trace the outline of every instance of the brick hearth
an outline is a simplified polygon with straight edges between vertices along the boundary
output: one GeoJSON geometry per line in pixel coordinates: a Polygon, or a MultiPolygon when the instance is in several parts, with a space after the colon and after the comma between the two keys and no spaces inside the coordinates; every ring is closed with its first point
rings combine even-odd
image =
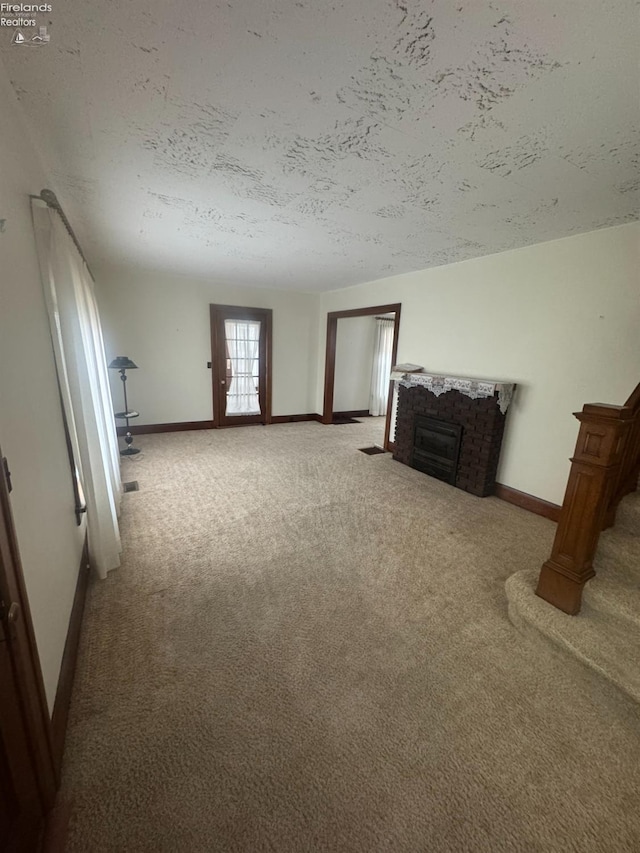
{"type": "Polygon", "coordinates": [[[420,415],[439,419],[446,422],[462,426],[461,448],[454,486],[481,497],[493,494],[506,416],[500,412],[496,396],[486,398],[472,399],[456,390],[449,390],[438,397],[423,387],[417,386],[409,387],[399,386],[396,422],[394,459],[411,466],[416,416],[420,415]]]}

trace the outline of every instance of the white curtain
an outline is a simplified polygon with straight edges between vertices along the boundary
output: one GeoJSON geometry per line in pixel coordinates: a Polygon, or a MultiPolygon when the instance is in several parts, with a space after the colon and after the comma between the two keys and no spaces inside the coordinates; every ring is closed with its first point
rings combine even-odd
{"type": "Polygon", "coordinates": [[[374,347],[374,358],[372,375],[369,412],[373,416],[386,416],[390,381],[392,352],[394,332],[394,318],[376,318],[376,325],[374,347]]]}
{"type": "Polygon", "coordinates": [[[102,333],[92,279],[86,266],[58,214],[39,200],[33,200],[32,207],[37,248],[61,392],[76,463],[79,470],[87,507],[88,544],[92,563],[100,577],[105,577],[108,571],[120,565],[121,546],[118,522],[121,488],[118,445],[108,380],[102,333]]]}
{"type": "Polygon", "coordinates": [[[227,392],[226,411],[227,416],[260,414],[260,403],[256,386],[259,374],[259,350],[261,322],[255,321],[225,320],[225,334],[228,356],[231,366],[231,381],[227,392]]]}

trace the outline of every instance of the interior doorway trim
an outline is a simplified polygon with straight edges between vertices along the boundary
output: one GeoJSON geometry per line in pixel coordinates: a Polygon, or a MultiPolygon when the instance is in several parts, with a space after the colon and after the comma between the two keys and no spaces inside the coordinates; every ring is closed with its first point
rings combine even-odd
{"type": "MultiPolygon", "coordinates": [[[[392,355],[392,365],[396,363],[401,310],[401,303],[391,304],[329,312],[327,316],[327,327],[325,369],[324,398],[322,424],[331,424],[333,420],[333,406],[335,375],[337,324],[339,319],[391,313],[395,313],[392,355]]],[[[390,449],[389,445],[392,396],[391,397],[392,384],[390,380],[390,386],[385,425],[384,446],[386,450],[390,449]]]]}

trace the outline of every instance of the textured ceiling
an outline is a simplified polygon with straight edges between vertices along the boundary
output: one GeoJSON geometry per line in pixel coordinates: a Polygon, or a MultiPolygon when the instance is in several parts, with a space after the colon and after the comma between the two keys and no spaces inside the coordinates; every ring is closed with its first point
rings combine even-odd
{"type": "Polygon", "coordinates": [[[110,261],[207,276],[240,284],[316,290],[333,288],[491,253],[638,219],[638,150],[633,140],[638,128],[638,4],[633,0],[494,0],[355,0],[334,4],[308,0],[200,0],[181,4],[172,0],[64,0],[49,14],[51,43],[36,48],[2,43],[3,62],[51,166],[54,188],[76,228],[90,262],[110,261]]]}

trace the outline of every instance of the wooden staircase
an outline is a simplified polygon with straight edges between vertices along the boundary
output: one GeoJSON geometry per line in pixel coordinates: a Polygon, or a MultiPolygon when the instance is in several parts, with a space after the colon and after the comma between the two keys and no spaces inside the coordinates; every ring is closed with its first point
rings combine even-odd
{"type": "Polygon", "coordinates": [[[543,565],[537,580],[535,572],[521,571],[509,578],[506,584],[509,618],[521,631],[564,650],[640,702],[640,493],[637,489],[640,464],[640,384],[623,406],[586,405],[576,416],[581,424],[566,492],[551,555],[543,565]]]}
{"type": "Polygon", "coordinates": [[[640,383],[624,405],[586,404],[581,413],[574,413],[581,424],[551,556],[542,566],[536,592],[541,598],[570,615],[580,612],[583,588],[594,575],[593,560],[602,530],[614,525],[619,504],[626,495],[636,490],[640,471],[640,383]]]}
{"type": "Polygon", "coordinates": [[[574,617],[552,606],[535,594],[537,572],[527,570],[518,572],[506,581],[509,618],[518,629],[536,642],[542,642],[570,655],[602,676],[632,697],[635,701],[640,702],[640,492],[626,496],[618,508],[616,526],[601,534],[594,560],[595,576],[584,588],[581,613],[574,617]]]}

